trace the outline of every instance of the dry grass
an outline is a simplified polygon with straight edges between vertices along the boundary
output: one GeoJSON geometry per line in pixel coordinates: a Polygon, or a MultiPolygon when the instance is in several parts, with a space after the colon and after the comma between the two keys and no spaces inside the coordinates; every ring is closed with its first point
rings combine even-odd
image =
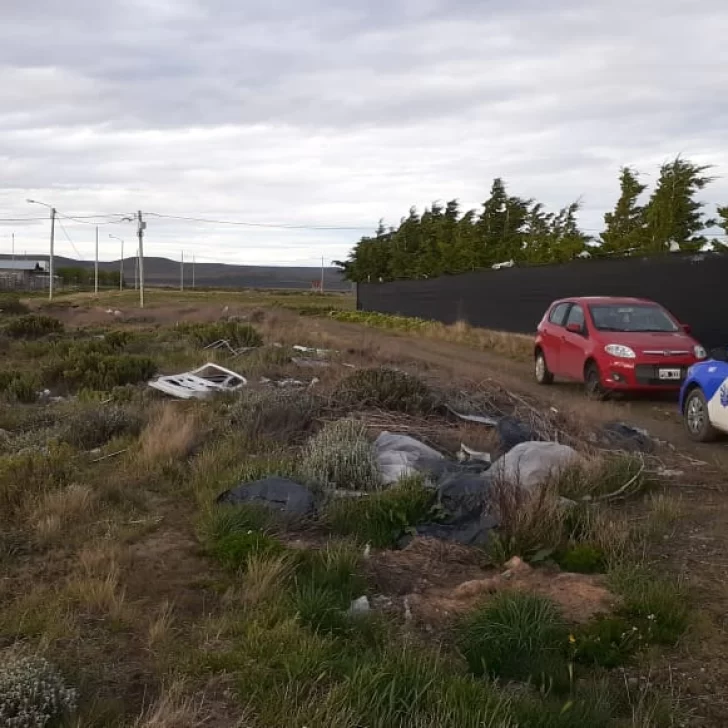
{"type": "Polygon", "coordinates": [[[202,699],[195,699],[186,695],[190,691],[183,681],[178,680],[165,687],[157,700],[138,717],[133,724],[133,728],[197,728],[206,721],[202,711],[202,699]]]}
{"type": "Polygon", "coordinates": [[[452,325],[433,323],[426,326],[423,331],[427,337],[493,352],[510,359],[521,361],[530,361],[533,357],[534,346],[533,337],[528,335],[496,331],[473,327],[465,321],[461,320],[452,325]]]}
{"type": "Polygon", "coordinates": [[[294,566],[290,557],[286,555],[270,556],[263,553],[249,557],[242,587],[242,600],[252,606],[266,602],[280,594],[283,585],[291,574],[294,566]]]}
{"type": "Polygon", "coordinates": [[[685,510],[683,500],[676,496],[663,493],[658,493],[648,496],[647,503],[648,512],[645,527],[648,536],[653,537],[659,537],[669,533],[684,514],[685,510]]]}
{"type": "Polygon", "coordinates": [[[544,548],[555,548],[562,542],[567,511],[559,502],[556,489],[549,486],[542,487],[536,494],[531,494],[515,484],[496,481],[492,484],[490,506],[500,520],[499,534],[491,555],[497,561],[505,561],[515,555],[525,558],[544,548]]]}
{"type": "Polygon", "coordinates": [[[124,621],[129,616],[130,608],[126,600],[126,590],[120,582],[120,573],[117,564],[112,564],[104,576],[82,576],[72,580],[67,584],[66,591],[69,598],[81,608],[99,616],[107,617],[115,621],[124,621]]]}
{"type": "Polygon", "coordinates": [[[39,540],[46,543],[54,540],[68,527],[93,514],[96,503],[96,497],[91,488],[83,485],[73,484],[63,489],[45,494],[31,516],[30,521],[39,540]]]}
{"type": "Polygon", "coordinates": [[[167,403],[159,408],[143,431],[140,438],[140,460],[144,463],[149,464],[177,459],[187,458],[193,452],[199,441],[200,433],[197,419],[194,413],[180,409],[177,403],[167,403]]]}
{"type": "Polygon", "coordinates": [[[173,633],[175,620],[173,607],[166,599],[160,606],[150,623],[147,632],[147,648],[153,651],[167,642],[173,633]]]}

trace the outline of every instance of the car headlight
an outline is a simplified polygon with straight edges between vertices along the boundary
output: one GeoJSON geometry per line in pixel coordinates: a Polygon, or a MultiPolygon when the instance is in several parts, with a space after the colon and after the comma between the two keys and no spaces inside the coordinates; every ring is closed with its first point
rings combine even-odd
{"type": "Polygon", "coordinates": [[[693,349],[694,354],[697,359],[706,359],[708,355],[706,349],[700,345],[696,345],[693,349]]]}
{"type": "Polygon", "coordinates": [[[610,344],[605,346],[605,351],[612,356],[619,358],[632,359],[636,358],[635,352],[628,346],[617,344],[610,344]]]}

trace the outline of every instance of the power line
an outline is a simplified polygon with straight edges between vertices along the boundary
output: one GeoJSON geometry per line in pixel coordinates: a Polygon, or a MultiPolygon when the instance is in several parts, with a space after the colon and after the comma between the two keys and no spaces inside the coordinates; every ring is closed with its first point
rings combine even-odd
{"type": "Polygon", "coordinates": [[[71,239],[62,223],[58,219],[58,223],[62,230],[65,236],[75,252],[78,259],[83,261],[83,257],[80,253],[71,239]]]}
{"type": "Polygon", "coordinates": [[[213,219],[201,218],[163,214],[151,212],[146,212],[147,215],[160,218],[212,224],[236,225],[237,226],[267,228],[279,229],[312,230],[365,231],[372,230],[371,226],[362,227],[348,226],[325,226],[303,225],[294,225],[267,223],[258,223],[213,219]]]}

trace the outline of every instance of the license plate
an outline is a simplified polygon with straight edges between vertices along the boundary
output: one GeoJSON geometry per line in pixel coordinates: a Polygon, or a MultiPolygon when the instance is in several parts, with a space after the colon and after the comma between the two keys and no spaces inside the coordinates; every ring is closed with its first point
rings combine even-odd
{"type": "Polygon", "coordinates": [[[682,375],[681,369],[659,369],[658,375],[659,379],[664,380],[680,380],[682,375]]]}

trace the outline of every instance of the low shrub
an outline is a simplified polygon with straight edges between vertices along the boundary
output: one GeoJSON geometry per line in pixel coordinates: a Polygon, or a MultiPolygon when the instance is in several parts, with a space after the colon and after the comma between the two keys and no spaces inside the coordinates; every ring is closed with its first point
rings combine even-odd
{"type": "Polygon", "coordinates": [[[137,436],[141,431],[143,424],[143,419],[139,411],[131,408],[110,404],[105,405],[92,403],[76,406],[69,415],[65,417],[61,424],[59,440],[79,449],[89,450],[102,446],[115,437],[126,436],[137,436]]]}
{"type": "Polygon", "coordinates": [[[56,668],[45,659],[39,656],[26,656],[10,650],[5,650],[0,661],[0,725],[16,728],[41,728],[58,725],[65,719],[69,718],[76,709],[76,691],[67,687],[62,677],[56,668]]]}
{"type": "Polygon", "coordinates": [[[188,335],[200,346],[207,346],[219,340],[227,340],[233,348],[250,347],[258,347],[263,345],[263,339],[260,333],[251,325],[234,321],[224,321],[213,323],[196,323],[182,324],[178,327],[182,332],[188,335]]]}
{"type": "Polygon", "coordinates": [[[569,546],[557,554],[555,559],[561,568],[567,571],[572,572],[589,574],[596,573],[601,573],[605,571],[607,564],[606,554],[603,549],[596,545],[588,543],[569,544],[569,546]]]}
{"type": "Polygon", "coordinates": [[[382,548],[393,547],[407,530],[428,519],[431,515],[435,499],[434,491],[424,485],[420,478],[405,479],[391,488],[360,498],[335,498],[328,505],[324,514],[324,521],[329,529],[336,534],[353,537],[362,543],[370,543],[373,547],[382,548]]]}
{"type": "Polygon", "coordinates": [[[438,402],[437,398],[427,385],[416,377],[396,370],[383,368],[370,368],[356,371],[344,378],[337,387],[333,395],[334,402],[344,408],[375,408],[414,414],[430,414],[437,408],[438,402]]]}
{"type": "Polygon", "coordinates": [[[229,407],[229,420],[236,433],[249,440],[272,439],[279,443],[293,444],[301,441],[311,433],[315,418],[320,411],[320,402],[310,392],[298,392],[272,389],[274,390],[244,390],[229,407]]]}
{"type": "Polygon", "coordinates": [[[157,364],[153,359],[144,356],[125,354],[106,354],[83,347],[77,350],[73,349],[46,369],[44,377],[49,384],[63,384],[70,389],[84,389],[102,391],[109,391],[117,387],[148,380],[157,372],[157,364]]]}
{"type": "Polygon", "coordinates": [[[73,451],[66,446],[52,444],[44,450],[28,450],[0,456],[0,522],[12,523],[20,510],[38,497],[69,483],[74,473],[73,451]]]}
{"type": "Polygon", "coordinates": [[[0,392],[5,400],[12,402],[27,403],[32,403],[37,400],[40,383],[38,377],[34,372],[19,371],[0,371],[0,392]]]}
{"type": "Polygon", "coordinates": [[[62,323],[57,319],[46,315],[38,314],[26,314],[12,320],[5,325],[4,331],[7,336],[18,339],[30,339],[43,337],[52,334],[58,334],[63,332],[64,328],[62,323]]]}
{"type": "Polygon", "coordinates": [[[569,688],[568,668],[564,656],[569,634],[565,624],[553,602],[539,595],[515,592],[504,592],[497,595],[485,605],[469,615],[459,629],[459,646],[472,672],[478,675],[533,682],[543,687],[564,690],[569,688]]]}
{"type": "Polygon", "coordinates": [[[367,440],[365,426],[351,419],[342,419],[325,425],[322,430],[309,440],[302,457],[301,472],[308,479],[321,486],[354,490],[370,491],[379,488],[381,483],[372,443],[367,440]]]}
{"type": "Polygon", "coordinates": [[[242,532],[232,532],[222,536],[213,542],[210,547],[210,552],[224,567],[236,570],[245,569],[250,558],[263,555],[274,556],[283,553],[285,549],[282,542],[259,531],[250,530],[242,532]]]}
{"type": "Polygon", "coordinates": [[[30,313],[30,309],[22,302],[18,296],[11,294],[2,294],[0,297],[0,314],[9,315],[24,315],[30,313]]]}

